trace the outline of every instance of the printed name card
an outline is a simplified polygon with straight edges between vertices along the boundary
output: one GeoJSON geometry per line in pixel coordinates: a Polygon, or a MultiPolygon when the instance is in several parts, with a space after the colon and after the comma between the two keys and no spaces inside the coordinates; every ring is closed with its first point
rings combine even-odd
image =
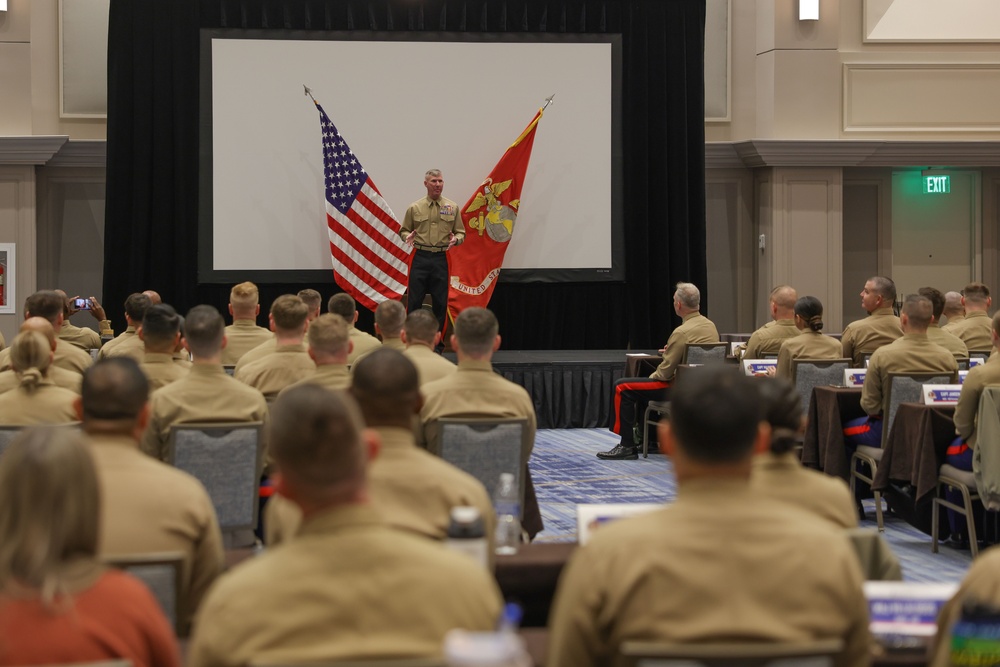
{"type": "Polygon", "coordinates": [[[967,370],[959,370],[958,373],[959,384],[964,384],[964,382],[967,376],[969,371],[967,370]]]}
{"type": "Polygon", "coordinates": [[[864,591],[869,604],[870,620],[870,631],[875,635],[933,636],[937,630],[936,621],[939,610],[957,589],[958,583],[933,584],[908,582],[865,581],[864,591]]]}
{"type": "Polygon", "coordinates": [[[776,368],[777,364],[777,359],[744,359],[742,362],[744,373],[749,376],[762,375],[768,375],[768,368],[776,368]]]}
{"type": "Polygon", "coordinates": [[[971,357],[969,361],[969,367],[970,369],[974,367],[985,363],[986,359],[979,357],[971,357]]]}
{"type": "Polygon", "coordinates": [[[867,371],[866,369],[844,369],[844,375],[843,386],[848,387],[863,387],[864,381],[867,371]]]}
{"type": "Polygon", "coordinates": [[[961,391],[961,385],[939,384],[925,384],[923,387],[923,401],[925,405],[956,405],[961,391]]]}
{"type": "Polygon", "coordinates": [[[607,523],[621,518],[651,511],[664,507],[664,505],[655,503],[620,503],[616,504],[577,504],[578,543],[582,546],[588,542],[592,531],[599,530],[600,526],[607,523]]]}

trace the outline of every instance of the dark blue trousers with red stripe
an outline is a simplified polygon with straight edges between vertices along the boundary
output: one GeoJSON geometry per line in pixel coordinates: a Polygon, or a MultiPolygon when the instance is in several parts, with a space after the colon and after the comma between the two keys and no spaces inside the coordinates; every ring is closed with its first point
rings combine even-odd
{"type": "MultiPolygon", "coordinates": [[[[965,443],[961,437],[956,437],[946,451],[945,463],[962,470],[973,471],[973,450],[965,443]]],[[[965,516],[949,509],[948,516],[953,535],[961,535],[967,538],[968,534],[965,516]]],[[[946,498],[955,504],[961,505],[963,501],[962,493],[956,489],[946,489],[946,498]]]]}
{"type": "Polygon", "coordinates": [[[633,432],[634,426],[650,401],[665,400],[670,383],[646,377],[622,378],[615,382],[612,395],[612,404],[614,412],[614,421],[611,428],[612,432],[621,435],[621,445],[628,447],[635,447],[633,432]]]}

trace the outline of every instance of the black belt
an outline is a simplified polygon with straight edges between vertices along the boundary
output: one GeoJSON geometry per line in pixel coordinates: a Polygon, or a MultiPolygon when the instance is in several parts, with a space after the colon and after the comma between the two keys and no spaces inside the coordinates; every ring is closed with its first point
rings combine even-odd
{"type": "Polygon", "coordinates": [[[430,253],[439,253],[448,251],[448,246],[435,246],[419,244],[414,243],[414,247],[419,251],[430,253]]]}

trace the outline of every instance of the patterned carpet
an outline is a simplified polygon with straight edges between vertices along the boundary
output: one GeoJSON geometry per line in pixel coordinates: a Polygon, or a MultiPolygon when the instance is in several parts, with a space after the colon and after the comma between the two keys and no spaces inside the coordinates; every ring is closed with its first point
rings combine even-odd
{"type": "MultiPolygon", "coordinates": [[[[530,465],[546,529],[536,537],[536,541],[562,542],[576,540],[576,503],[614,503],[669,502],[674,498],[676,485],[669,459],[662,454],[650,454],[649,458],[632,461],[601,461],[594,454],[613,448],[619,438],[605,429],[538,430],[534,451],[530,465]]],[[[963,577],[971,562],[970,552],[941,547],[939,554],[931,554],[931,537],[888,513],[885,518],[885,537],[902,563],[905,580],[923,582],[956,582],[963,577]]],[[[874,506],[870,500],[866,504],[868,519],[862,522],[862,527],[876,529],[874,506]]]]}

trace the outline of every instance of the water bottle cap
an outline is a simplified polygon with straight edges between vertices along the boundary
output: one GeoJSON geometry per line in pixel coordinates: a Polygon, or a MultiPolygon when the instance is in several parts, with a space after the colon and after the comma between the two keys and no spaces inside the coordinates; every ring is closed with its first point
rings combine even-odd
{"type": "Polygon", "coordinates": [[[460,524],[468,524],[476,522],[480,517],[480,512],[476,507],[462,506],[452,507],[450,514],[452,520],[460,524]]]}
{"type": "Polygon", "coordinates": [[[501,473],[500,478],[500,484],[507,483],[513,483],[514,479],[514,475],[511,473],[501,473]]]}

